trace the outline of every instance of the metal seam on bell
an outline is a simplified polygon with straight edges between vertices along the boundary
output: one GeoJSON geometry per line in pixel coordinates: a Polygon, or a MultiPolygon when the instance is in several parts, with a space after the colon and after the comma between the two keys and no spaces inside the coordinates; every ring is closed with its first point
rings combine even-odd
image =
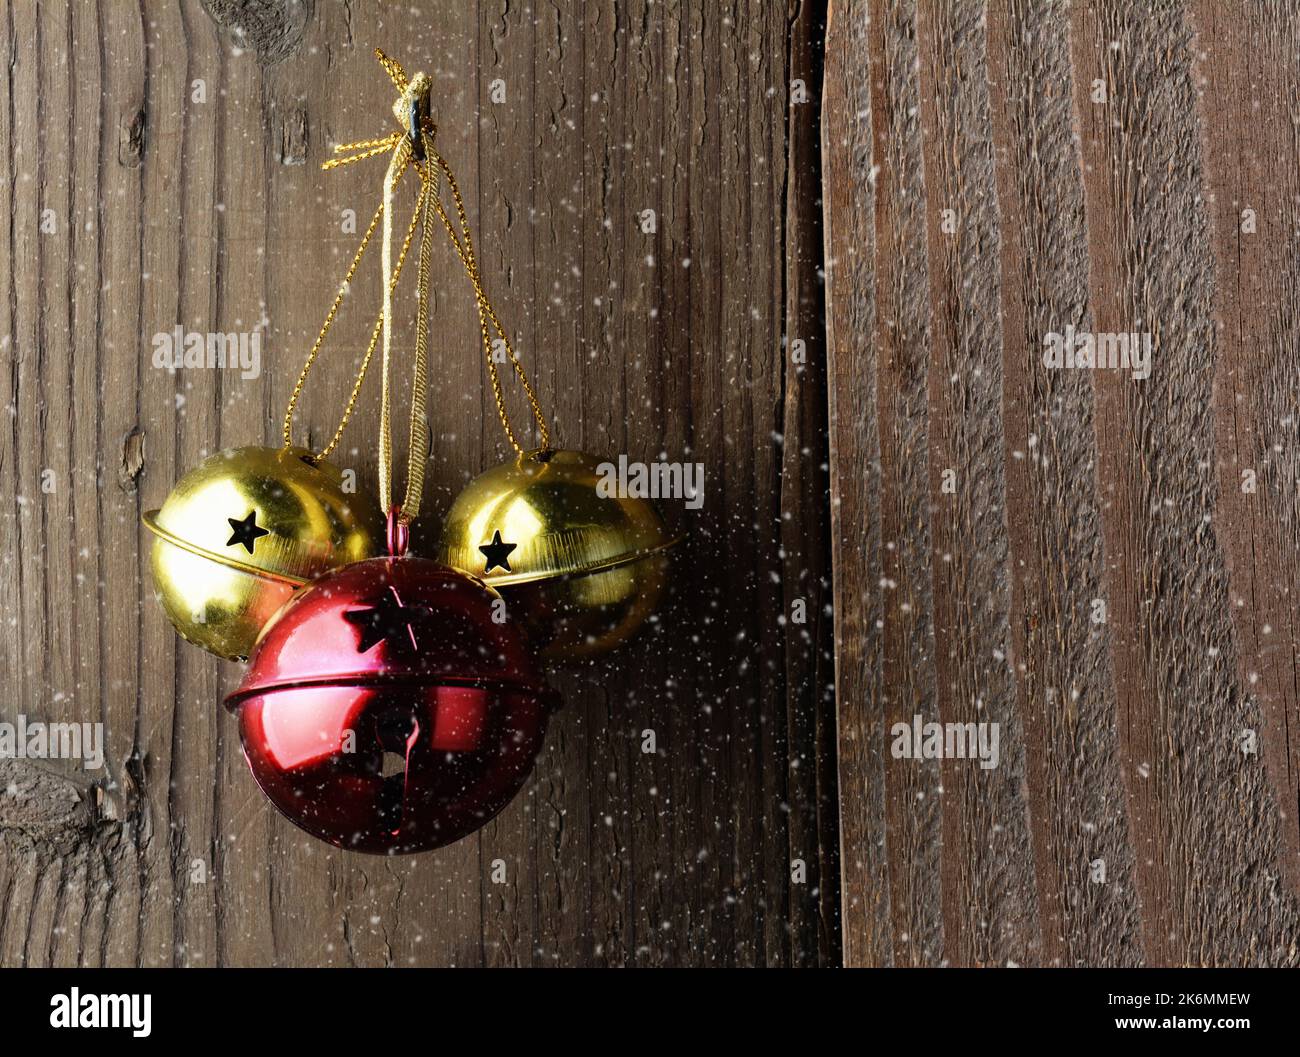
{"type": "Polygon", "coordinates": [[[160,510],[145,512],[142,519],[148,529],[161,539],[187,552],[229,568],[271,581],[283,583],[296,587],[302,586],[311,581],[309,577],[299,577],[267,568],[250,565],[196,546],[168,531],[156,520],[160,510]]]}
{"type": "Polygon", "coordinates": [[[247,689],[239,689],[226,696],[225,705],[231,711],[252,698],[294,690],[326,688],[341,686],[379,686],[428,688],[430,685],[498,691],[511,690],[520,692],[539,693],[547,690],[545,683],[533,683],[508,679],[437,677],[431,681],[426,673],[405,672],[400,674],[388,675],[360,673],[281,682],[247,689]]]}
{"type": "MultiPolygon", "coordinates": [[[[498,577],[489,573],[473,574],[490,586],[515,586],[547,580],[585,576],[633,564],[639,561],[665,552],[685,540],[683,535],[663,543],[615,556],[575,568],[543,570],[510,574],[498,577]]],[[[454,567],[465,568],[450,560],[450,553],[444,555],[454,567]]]]}

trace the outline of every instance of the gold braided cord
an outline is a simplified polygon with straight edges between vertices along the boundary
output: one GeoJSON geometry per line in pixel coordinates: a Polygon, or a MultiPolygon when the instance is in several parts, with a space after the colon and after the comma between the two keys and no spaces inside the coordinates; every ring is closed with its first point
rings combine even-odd
{"type": "Polygon", "coordinates": [[[378,140],[360,141],[348,144],[336,145],[334,149],[336,153],[345,153],[349,151],[356,151],[351,156],[331,159],[322,164],[322,169],[329,170],[379,155],[391,152],[398,143],[406,137],[401,133],[394,133],[388,137],[378,140]]]}
{"type": "MultiPolygon", "coordinates": [[[[342,283],[297,379],[289,400],[282,428],[285,446],[292,446],[292,426],[297,404],[307,379],[353,280],[362,258],[386,210],[385,202],[381,201],[354,255],[342,283]]],[[[404,157],[403,170],[410,161],[409,141],[405,132],[399,131],[382,137],[335,145],[333,151],[339,156],[326,161],[321,168],[330,170],[390,152],[404,157]]],[[[330,441],[312,458],[325,459],[339,444],[354,410],[380,338],[384,331],[384,315],[381,310],[372,327],[369,341],[339,424],[330,441]]],[[[396,287],[417,226],[421,220],[421,211],[418,203],[405,234],[395,267],[385,274],[385,298],[396,287]]],[[[404,92],[408,82],[400,68],[381,55],[381,59],[396,85],[404,92]]]]}
{"type": "MultiPolygon", "coordinates": [[[[282,429],[285,446],[292,446],[292,425],[297,403],[308,376],[351,283],[362,256],[383,214],[384,208],[382,202],[372,219],[348,270],[344,280],[300,373],[290,397],[282,429]]],[[[312,456],[317,459],[325,459],[337,447],[353,412],[379,340],[383,323],[382,312],[373,325],[367,349],[360,366],[338,427],[325,447],[312,456]]],[[[395,287],[421,215],[417,209],[407,230],[391,281],[395,287]]]]}
{"type": "Polygon", "coordinates": [[[375,49],[375,55],[390,77],[399,94],[407,90],[409,82],[400,63],[386,55],[381,49],[375,49]]]}
{"type": "MultiPolygon", "coordinates": [[[[532,386],[486,293],[475,255],[470,227],[462,196],[450,166],[444,157],[432,149],[432,139],[425,137],[426,155],[446,177],[453,198],[462,234],[460,238],[441,201],[437,183],[433,183],[433,205],[448,234],[473,288],[487,368],[498,413],[509,442],[516,452],[524,451],[516,436],[506,406],[501,382],[493,354],[491,331],[500,339],[508,359],[526,394],[538,430],[539,448],[549,449],[550,431],[532,386]]],[[[408,81],[399,63],[377,50],[376,54],[400,93],[408,89],[408,81]]],[[[370,147],[370,142],[361,142],[357,147],[370,147]]]]}
{"type": "MultiPolygon", "coordinates": [[[[422,230],[417,275],[417,328],[414,360],[408,446],[407,480],[405,495],[400,507],[400,519],[407,524],[418,515],[428,454],[427,401],[427,341],[428,305],[431,265],[432,223],[430,204],[436,195],[432,166],[415,163],[421,183],[417,207],[422,230]]],[[[392,357],[392,328],[385,323],[383,335],[379,469],[380,500],[383,510],[392,508],[392,439],[391,420],[392,386],[390,380],[392,357]]],[[[410,143],[404,140],[393,156],[385,180],[385,224],[383,244],[383,263],[385,299],[382,317],[385,321],[393,318],[393,293],[397,283],[388,279],[393,270],[392,258],[391,203],[402,174],[410,161],[410,143]]],[[[427,153],[431,141],[423,130],[421,135],[427,153]]]]}
{"type": "Polygon", "coordinates": [[[384,277],[382,319],[384,323],[381,374],[380,446],[378,464],[381,509],[388,511],[391,507],[391,398],[390,375],[394,291],[388,281],[393,271],[392,254],[392,206],[397,182],[410,160],[409,145],[400,141],[392,155],[383,185],[384,225],[382,244],[382,267],[384,277]]]}
{"type": "MultiPolygon", "coordinates": [[[[390,149],[405,136],[404,132],[398,131],[382,137],[335,145],[333,149],[336,154],[346,154],[367,151],[372,148],[382,152],[390,149]]],[[[362,158],[358,157],[331,159],[322,164],[322,168],[328,170],[362,158]]]]}
{"type": "MultiPolygon", "coordinates": [[[[427,163],[420,169],[421,185],[420,203],[422,235],[417,270],[417,334],[413,373],[408,445],[407,487],[401,515],[409,522],[418,513],[428,455],[430,434],[427,417],[428,358],[427,347],[429,294],[433,236],[431,204],[437,197],[436,169],[427,163]]],[[[432,149],[431,139],[422,131],[426,157],[432,149]]]]}
{"type": "Polygon", "coordinates": [[[439,197],[434,204],[437,212],[465,269],[474,291],[487,367],[499,416],[512,447],[521,454],[523,450],[516,437],[504,401],[501,383],[494,359],[488,321],[501,341],[509,361],[527,396],[539,434],[539,448],[549,449],[549,429],[534,391],[505,331],[484,289],[473,246],[471,230],[460,191],[451,168],[443,156],[435,152],[430,156],[445,175],[455,205],[462,234],[459,238],[439,197]]]}

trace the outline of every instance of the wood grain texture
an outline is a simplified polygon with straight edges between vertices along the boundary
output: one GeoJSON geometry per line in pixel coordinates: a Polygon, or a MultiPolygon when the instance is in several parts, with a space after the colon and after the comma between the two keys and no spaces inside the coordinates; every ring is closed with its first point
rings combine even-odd
{"type": "Polygon", "coordinates": [[[1137,5],[1107,2],[835,2],[831,3],[825,61],[823,148],[844,948],[846,964],[1293,965],[1300,961],[1297,863],[1298,550],[1296,310],[1300,19],[1289,4],[1137,5]],[[893,758],[890,726],[912,718],[1000,723],[1002,758],[998,768],[893,758]],[[1044,336],[1071,326],[1086,332],[1151,332],[1155,350],[1149,379],[1116,370],[1051,370],[1043,364],[1044,336]]]}
{"type": "MultiPolygon", "coordinates": [[[[817,110],[824,25],[817,5],[603,2],[382,5],[376,2],[14,3],[0,17],[7,74],[0,114],[0,225],[0,491],[0,664],[7,687],[0,717],[104,723],[106,768],[0,760],[0,965],[263,965],[835,964],[839,959],[835,734],[832,689],[817,110]],[[701,512],[667,511],[691,535],[656,627],[605,662],[555,677],[565,701],[527,790],[480,834],[436,853],[392,861],[345,854],[305,837],[270,810],[246,771],[233,722],[218,706],[240,671],[180,643],[151,597],[141,511],[157,506],[180,475],[217,447],[277,441],[281,410],[358,236],[341,230],[344,209],[365,222],[378,196],[379,168],[320,172],[331,145],[386,129],[392,89],[370,53],[378,45],[432,76],[439,141],[464,190],[487,282],[563,442],[597,452],[704,462],[707,495],[701,512]],[[151,367],[151,336],[179,325],[198,332],[262,330],[262,376],[151,367]],[[809,349],[797,370],[788,353],[795,337],[809,349]],[[787,619],[800,599],[811,617],[801,625],[787,619]],[[641,231],[644,209],[656,210],[656,232],[641,231]],[[644,731],[656,732],[657,753],[642,753],[644,731]]],[[[507,453],[489,401],[468,288],[448,247],[439,247],[432,323],[438,351],[427,509],[417,551],[464,482],[507,453]]],[[[364,341],[360,316],[342,318],[302,406],[301,428],[318,442],[332,429],[364,341]]],[[[373,489],[378,395],[372,380],[337,459],[373,489]]],[[[355,286],[357,304],[377,302],[375,262],[355,286]]]]}

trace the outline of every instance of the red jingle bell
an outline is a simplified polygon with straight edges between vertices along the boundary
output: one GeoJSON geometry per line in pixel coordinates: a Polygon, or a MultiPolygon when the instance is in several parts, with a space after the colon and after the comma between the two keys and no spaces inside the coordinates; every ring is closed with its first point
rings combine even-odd
{"type": "MultiPolygon", "coordinates": [[[[225,704],[238,715],[245,756],[260,787],[280,812],[309,833],[342,848],[390,855],[442,847],[476,830],[498,813],[523,786],[540,751],[553,698],[519,631],[499,618],[496,593],[476,580],[430,560],[398,556],[359,561],[317,579],[284,607],[257,642],[246,678],[225,704]]],[[[401,530],[390,522],[390,546],[397,555],[404,550],[401,530]]]]}

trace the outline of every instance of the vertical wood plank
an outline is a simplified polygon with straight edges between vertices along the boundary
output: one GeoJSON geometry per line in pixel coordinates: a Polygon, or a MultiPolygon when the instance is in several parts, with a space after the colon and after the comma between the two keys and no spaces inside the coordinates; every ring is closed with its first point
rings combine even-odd
{"type": "Polygon", "coordinates": [[[846,962],[850,964],[1295,964],[1298,899],[1294,722],[1296,707],[1294,400],[1296,20],[1284,5],[1009,3],[832,6],[824,128],[828,288],[827,318],[846,962]],[[1000,721],[1002,764],[986,776],[964,761],[926,762],[892,757],[891,725],[910,717],[1000,721]],[[1155,354],[1150,378],[1125,370],[1053,370],[1043,363],[1045,339],[1070,327],[1089,334],[1152,333],[1155,354]],[[956,470],[954,493],[942,490],[942,470],[956,470]],[[918,373],[929,399],[914,400],[918,373]]]}
{"type": "MultiPolygon", "coordinates": [[[[156,964],[169,954],[170,936],[160,937],[162,902],[150,900],[148,855],[152,822],[142,789],[139,721],[148,701],[173,702],[176,696],[171,670],[172,643],[160,635],[152,641],[137,620],[148,628],[150,599],[142,583],[140,512],[143,508],[142,495],[99,490],[98,535],[89,541],[100,556],[100,588],[97,599],[102,674],[99,690],[111,806],[120,823],[115,854],[108,857],[110,893],[101,958],[116,963],[156,964]],[[157,665],[142,670],[141,652],[162,643],[157,665]],[[126,620],[118,616],[126,599],[135,602],[126,620]]],[[[118,452],[132,430],[141,428],[147,452],[148,428],[142,414],[148,398],[147,388],[160,382],[144,375],[139,352],[144,319],[145,243],[159,228],[146,224],[144,156],[148,133],[145,111],[148,87],[147,35],[141,10],[126,4],[100,9],[95,47],[103,85],[99,162],[99,231],[96,359],[102,400],[98,403],[100,452],[118,452]]],[[[166,436],[175,419],[160,418],[161,436],[166,436]]]]}
{"type": "MultiPolygon", "coordinates": [[[[877,319],[889,311],[889,301],[875,295],[878,272],[901,258],[900,253],[877,254],[877,234],[886,239],[892,227],[877,217],[893,199],[876,181],[883,171],[873,163],[877,128],[886,119],[872,99],[884,89],[883,26],[863,3],[833,5],[827,32],[822,127],[827,292],[826,331],[830,451],[832,545],[838,555],[857,554],[860,560],[835,562],[834,592],[841,857],[841,912],[845,964],[890,964],[894,958],[889,857],[898,835],[886,821],[888,795],[883,750],[881,627],[882,535],[886,529],[883,418],[873,397],[890,357],[877,355],[878,342],[891,332],[878,330],[877,319]]],[[[906,924],[901,931],[910,938],[920,931],[906,924]]]]}
{"type": "MultiPolygon", "coordinates": [[[[827,27],[823,11],[813,5],[797,3],[789,8],[790,37],[785,56],[786,81],[805,86],[805,101],[794,101],[787,122],[790,138],[783,201],[774,201],[772,212],[786,221],[780,239],[785,247],[782,275],[785,323],[778,350],[782,402],[780,463],[770,473],[779,483],[783,598],[760,597],[761,612],[781,611],[776,624],[785,641],[785,705],[789,760],[786,799],[790,804],[789,860],[806,866],[807,883],[792,887],[789,913],[794,934],[793,965],[816,964],[818,951],[838,945],[840,926],[834,887],[838,872],[838,841],[826,841],[837,816],[837,773],[832,763],[835,751],[833,634],[830,617],[832,592],[829,556],[828,459],[822,444],[810,442],[820,436],[827,411],[825,360],[823,278],[805,264],[819,257],[823,245],[820,200],[819,128],[802,113],[821,106],[820,83],[827,27]],[[808,364],[793,360],[794,338],[803,338],[808,364]],[[790,622],[797,604],[803,607],[799,623],[790,622]]],[[[757,99],[748,98],[746,110],[754,123],[764,110],[757,99]]],[[[768,38],[779,39],[774,27],[768,38]]],[[[760,460],[759,474],[768,472],[760,460]]]]}
{"type": "Polygon", "coordinates": [[[997,768],[985,770],[947,759],[942,769],[944,952],[958,962],[987,965],[1037,961],[1038,905],[1027,858],[1018,853],[1027,841],[1026,804],[1023,797],[1024,747],[1010,652],[1010,587],[1002,410],[1000,284],[984,255],[998,252],[1001,220],[994,195],[984,24],[983,13],[968,4],[921,3],[918,14],[922,122],[928,127],[924,150],[933,352],[929,372],[934,614],[937,640],[938,710],[941,723],[999,723],[1001,761],[997,768]]]}
{"type": "Polygon", "coordinates": [[[1002,316],[1008,522],[1013,581],[1012,640],[1018,678],[1018,704],[1025,717],[1026,780],[1033,804],[1031,840],[1041,908],[1042,962],[1054,965],[1132,964],[1141,957],[1134,869],[1115,723],[1117,702],[1110,659],[1111,636],[1097,604],[1105,605],[1105,566],[1095,461],[1079,455],[1096,443],[1092,390],[1086,373],[1042,369],[1042,337],[1071,325],[1090,331],[1087,259],[1082,179],[1074,133],[1068,21],[1065,6],[1015,3],[989,25],[992,138],[998,157],[998,200],[1002,217],[1002,316]],[[1105,871],[1106,883],[1096,883],[1098,869],[1105,871]]]}
{"type": "Polygon", "coordinates": [[[1295,958],[1288,934],[1295,897],[1277,900],[1278,815],[1263,768],[1240,752],[1236,739],[1242,728],[1260,729],[1259,707],[1241,680],[1225,554],[1213,522],[1218,496],[1213,409],[1213,364],[1220,353],[1213,313],[1215,270],[1231,267],[1215,256],[1207,214],[1190,26],[1183,11],[1158,11],[1121,26],[1117,10],[1098,4],[1077,12],[1074,41],[1082,69],[1114,86],[1111,120],[1085,127],[1085,184],[1090,208],[1113,211],[1113,224],[1089,238],[1099,330],[1151,329],[1158,368],[1141,388],[1106,378],[1097,382],[1103,436],[1141,438],[1138,450],[1156,452],[1154,464],[1117,443],[1103,444],[1101,473],[1113,502],[1106,520],[1106,552],[1129,573],[1109,590],[1118,596],[1120,726],[1127,736],[1131,814],[1138,846],[1155,845],[1151,860],[1139,860],[1149,959],[1194,964],[1295,958]],[[1168,167],[1172,152],[1185,164],[1168,167]]]}
{"type": "MultiPolygon", "coordinates": [[[[478,239],[489,262],[483,265],[497,278],[492,293],[508,307],[513,348],[530,365],[538,362],[534,331],[535,254],[533,228],[528,209],[533,181],[533,165],[502,164],[505,159],[534,141],[535,85],[517,74],[535,68],[533,19],[528,12],[503,1],[481,6],[474,108],[478,118],[478,154],[481,180],[478,239]]],[[[483,931],[484,957],[488,965],[531,965],[538,943],[531,894],[537,888],[537,851],[533,841],[539,801],[535,783],[483,831],[482,847],[481,896],[484,910],[483,931]],[[493,862],[505,868],[505,884],[493,881],[493,862]]],[[[489,414],[479,440],[494,441],[496,424],[489,414]]]]}
{"type": "MultiPolygon", "coordinates": [[[[1291,808],[1300,803],[1300,747],[1292,722],[1300,709],[1300,631],[1293,602],[1300,592],[1297,544],[1300,504],[1296,467],[1300,389],[1294,362],[1298,324],[1295,308],[1300,291],[1300,269],[1293,246],[1300,224],[1300,171],[1296,150],[1296,123],[1300,108],[1300,78],[1293,60],[1300,37],[1300,20],[1288,5],[1266,5],[1252,21],[1202,2],[1192,9],[1194,68],[1206,144],[1206,205],[1213,241],[1231,278],[1215,283],[1213,309],[1217,350],[1213,394],[1220,508],[1213,520],[1229,566],[1230,611],[1240,659],[1237,673],[1257,710],[1260,746],[1247,762],[1263,762],[1279,812],[1282,846],[1278,858],[1290,888],[1300,885],[1300,815],[1291,808]]],[[[1244,725],[1237,733],[1239,748],[1245,748],[1254,728],[1244,725]]]]}

